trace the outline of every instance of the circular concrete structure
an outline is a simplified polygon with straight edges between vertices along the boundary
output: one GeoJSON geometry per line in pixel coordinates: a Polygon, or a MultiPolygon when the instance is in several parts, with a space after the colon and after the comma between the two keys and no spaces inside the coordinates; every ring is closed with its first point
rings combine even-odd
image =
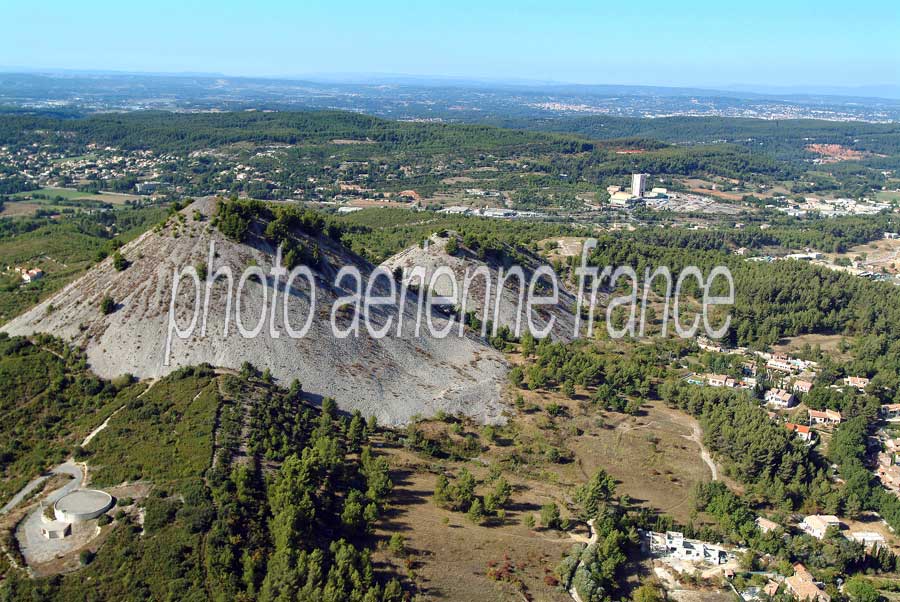
{"type": "Polygon", "coordinates": [[[112,507],[113,503],[112,497],[108,493],[98,490],[76,490],[59,499],[54,506],[54,513],[57,520],[70,523],[87,521],[99,517],[112,507]]]}

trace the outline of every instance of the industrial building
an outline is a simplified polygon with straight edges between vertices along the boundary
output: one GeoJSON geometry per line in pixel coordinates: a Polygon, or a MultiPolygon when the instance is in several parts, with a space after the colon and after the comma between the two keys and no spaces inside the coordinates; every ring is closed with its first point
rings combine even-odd
{"type": "Polygon", "coordinates": [[[632,175],[632,182],[631,193],[633,197],[642,198],[645,192],[648,175],[649,174],[640,173],[632,175]]]}

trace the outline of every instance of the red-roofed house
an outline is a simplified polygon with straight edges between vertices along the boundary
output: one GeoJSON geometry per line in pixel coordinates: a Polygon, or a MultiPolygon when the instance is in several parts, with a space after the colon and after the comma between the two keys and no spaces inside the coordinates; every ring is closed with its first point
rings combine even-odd
{"type": "Polygon", "coordinates": [[[792,431],[801,439],[809,443],[812,440],[813,434],[809,427],[804,425],[800,425],[788,422],[784,425],[788,430],[792,431]]]}

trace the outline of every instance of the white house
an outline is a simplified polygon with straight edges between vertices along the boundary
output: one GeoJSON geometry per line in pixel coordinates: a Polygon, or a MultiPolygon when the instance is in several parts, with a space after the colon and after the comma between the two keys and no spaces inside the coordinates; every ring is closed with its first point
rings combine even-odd
{"type": "Polygon", "coordinates": [[[764,398],[767,405],[779,408],[789,408],[793,406],[795,399],[792,393],[789,392],[782,389],[771,389],[766,392],[764,398]]]}
{"type": "Polygon", "coordinates": [[[810,425],[816,424],[831,425],[835,425],[840,424],[842,420],[842,416],[840,412],[828,409],[821,411],[810,409],[808,410],[809,416],[809,421],[810,425]]]}
{"type": "Polygon", "coordinates": [[[650,552],[656,555],[673,557],[677,559],[704,562],[712,564],[725,564],[729,558],[729,552],[722,546],[685,538],[682,532],[669,531],[665,533],[647,532],[642,533],[648,541],[650,552]]]}
{"type": "Polygon", "coordinates": [[[834,526],[839,528],[841,524],[838,518],[833,515],[810,515],[805,517],[799,526],[803,531],[819,539],[823,538],[828,528],[834,526]]]}

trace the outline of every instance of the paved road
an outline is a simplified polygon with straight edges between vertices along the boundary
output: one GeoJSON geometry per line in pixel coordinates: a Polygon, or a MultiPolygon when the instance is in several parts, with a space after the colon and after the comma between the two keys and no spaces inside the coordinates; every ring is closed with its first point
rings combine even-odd
{"type": "Polygon", "coordinates": [[[42,475],[32,480],[16,494],[11,498],[9,502],[0,509],[0,514],[5,514],[11,510],[40,485],[52,475],[67,474],[73,477],[71,481],[55,492],[48,496],[48,502],[54,502],[67,493],[80,486],[84,477],[84,473],[81,467],[71,460],[69,460],[64,463],[50,470],[48,474],[42,475]],[[62,490],[63,494],[55,495],[62,490]]]}

